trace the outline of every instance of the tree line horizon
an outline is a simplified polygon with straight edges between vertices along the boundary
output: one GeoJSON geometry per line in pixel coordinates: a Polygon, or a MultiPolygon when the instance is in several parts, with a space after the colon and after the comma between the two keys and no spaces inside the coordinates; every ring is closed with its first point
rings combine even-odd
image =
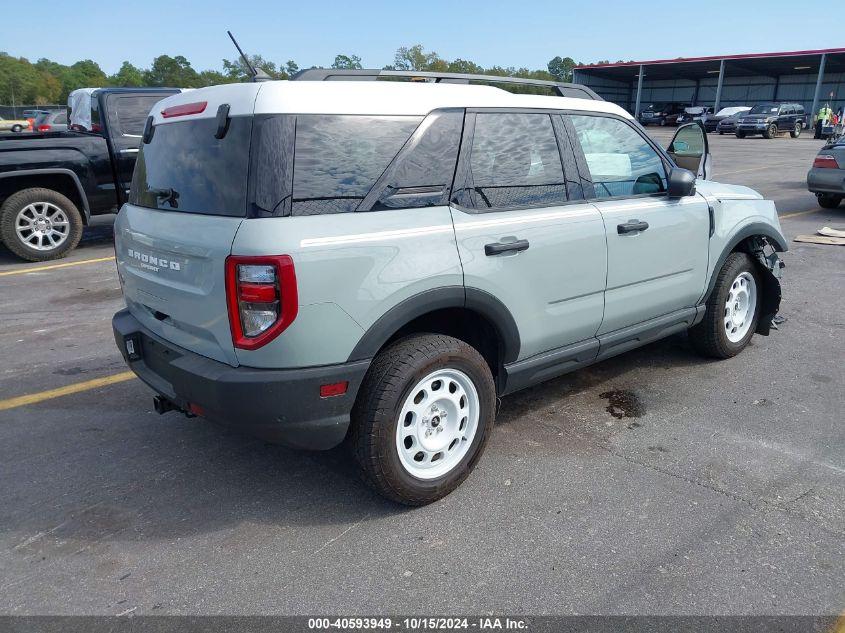
{"type": "MultiPolygon", "coordinates": [[[[83,59],[68,66],[42,57],[34,63],[23,57],[15,57],[5,52],[0,52],[0,104],[9,105],[19,104],[36,105],[63,104],[72,90],[87,87],[163,87],[196,88],[219,84],[247,81],[250,76],[242,59],[222,59],[222,70],[209,69],[197,71],[186,57],[162,55],[156,57],[148,68],[140,68],[125,60],[116,73],[109,75],[92,59],[83,59]]],[[[486,68],[471,61],[460,59],[446,60],[433,51],[427,51],[420,43],[412,46],[397,48],[393,63],[382,67],[386,70],[431,71],[518,77],[556,81],[571,81],[573,69],[580,65],[570,57],[554,56],[544,69],[496,65],[486,68]]],[[[302,68],[292,59],[278,65],[260,55],[250,55],[249,60],[254,67],[260,68],[274,79],[287,79],[302,68]]],[[[362,69],[361,58],[354,54],[338,54],[330,67],[336,69],[362,69]]],[[[303,68],[323,68],[319,66],[307,66],[303,68]]]]}

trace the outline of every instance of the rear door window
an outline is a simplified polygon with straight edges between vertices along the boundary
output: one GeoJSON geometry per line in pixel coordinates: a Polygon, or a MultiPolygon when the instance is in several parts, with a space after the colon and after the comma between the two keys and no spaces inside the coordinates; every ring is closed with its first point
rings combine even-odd
{"type": "Polygon", "coordinates": [[[396,116],[317,115],[301,115],[296,117],[295,153],[292,188],[292,215],[309,215],[352,212],[356,210],[362,201],[422,120],[423,117],[396,116]]]}
{"type": "Polygon", "coordinates": [[[476,115],[470,158],[473,206],[480,210],[503,210],[517,208],[552,206],[567,202],[567,193],[559,150],[550,115],[542,113],[506,113],[481,112],[476,115]]]}

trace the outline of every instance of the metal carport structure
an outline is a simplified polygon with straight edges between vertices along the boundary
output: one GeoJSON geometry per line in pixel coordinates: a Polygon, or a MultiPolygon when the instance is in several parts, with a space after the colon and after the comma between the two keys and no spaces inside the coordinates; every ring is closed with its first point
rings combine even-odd
{"type": "Polygon", "coordinates": [[[744,54],[586,65],[575,67],[573,82],[588,86],[604,98],[617,103],[633,113],[639,113],[642,106],[651,103],[675,102],[690,105],[713,105],[715,110],[732,105],[749,105],[763,101],[788,101],[802,104],[809,114],[818,112],[819,102],[827,102],[835,110],[845,106],[845,48],[744,54]]]}

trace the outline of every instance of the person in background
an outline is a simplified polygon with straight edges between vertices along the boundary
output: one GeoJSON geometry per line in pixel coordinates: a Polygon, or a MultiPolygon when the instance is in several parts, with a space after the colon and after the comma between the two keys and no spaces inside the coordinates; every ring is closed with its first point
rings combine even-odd
{"type": "Polygon", "coordinates": [[[817,139],[822,139],[822,129],[832,115],[832,111],[830,108],[828,103],[824,103],[826,104],[820,108],[816,120],[814,138],[817,139]]]}

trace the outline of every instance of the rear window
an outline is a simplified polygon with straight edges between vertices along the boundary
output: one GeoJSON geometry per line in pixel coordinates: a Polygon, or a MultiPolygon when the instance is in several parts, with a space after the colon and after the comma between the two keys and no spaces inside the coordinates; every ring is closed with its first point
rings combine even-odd
{"type": "Polygon", "coordinates": [[[114,128],[111,133],[126,136],[141,136],[148,116],[154,105],[167,96],[159,93],[158,95],[135,96],[133,95],[121,96],[110,95],[107,100],[111,123],[114,128]]]}
{"type": "Polygon", "coordinates": [[[246,216],[246,199],[252,117],[231,117],[227,134],[221,139],[214,138],[217,126],[214,117],[157,125],[150,143],[141,145],[136,164],[130,194],[130,203],[149,208],[181,212],[240,217],[246,216]]]}

